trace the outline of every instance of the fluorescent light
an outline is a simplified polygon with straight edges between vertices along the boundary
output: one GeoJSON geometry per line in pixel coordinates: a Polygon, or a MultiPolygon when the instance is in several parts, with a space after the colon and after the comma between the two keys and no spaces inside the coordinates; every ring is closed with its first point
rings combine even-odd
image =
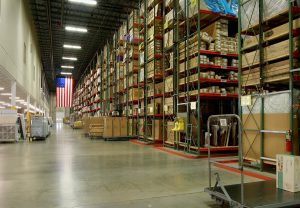
{"type": "Polygon", "coordinates": [[[74,66],[70,66],[62,65],[61,68],[72,69],[74,69],[74,66]]]}
{"type": "Polygon", "coordinates": [[[4,104],[6,102],[0,101],[0,104],[4,104]]]}
{"type": "MultiPolygon", "coordinates": [[[[15,97],[16,101],[19,101],[17,100],[21,98],[19,97],[15,97]]],[[[9,97],[10,101],[12,98],[13,97],[9,97]]]]}
{"type": "Polygon", "coordinates": [[[0,106],[0,109],[5,109],[5,107],[4,106],[0,106]]]}
{"type": "Polygon", "coordinates": [[[66,25],[65,30],[70,31],[77,32],[86,33],[87,31],[87,29],[85,28],[77,27],[67,26],[66,25]]]}
{"type": "Polygon", "coordinates": [[[77,61],[77,58],[75,57],[62,57],[63,60],[66,60],[77,61]]]}
{"type": "Polygon", "coordinates": [[[20,106],[16,106],[17,109],[21,109],[21,107],[20,106]]]}
{"type": "Polygon", "coordinates": [[[0,91],[3,91],[5,89],[2,87],[0,87],[0,91]]]}
{"type": "Polygon", "coordinates": [[[63,46],[64,48],[77,49],[81,49],[81,46],[76,45],[72,45],[64,44],[63,46]]]}
{"type": "Polygon", "coordinates": [[[13,94],[9,93],[1,93],[1,95],[6,96],[11,96],[13,94]]]}
{"type": "Polygon", "coordinates": [[[24,102],[26,102],[22,99],[17,99],[16,101],[21,103],[24,102]]]}
{"type": "Polygon", "coordinates": [[[72,75],[72,73],[70,72],[61,72],[61,75],[72,75]]]}
{"type": "Polygon", "coordinates": [[[73,2],[76,3],[89,5],[93,6],[97,5],[97,1],[93,0],[69,0],[69,2],[73,2]]]}

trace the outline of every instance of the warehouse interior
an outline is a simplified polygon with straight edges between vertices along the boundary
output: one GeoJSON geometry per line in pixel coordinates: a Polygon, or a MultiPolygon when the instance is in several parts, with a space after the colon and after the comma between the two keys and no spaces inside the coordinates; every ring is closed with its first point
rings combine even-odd
{"type": "Polygon", "coordinates": [[[203,208],[226,207],[238,208],[249,207],[300,207],[300,145],[299,141],[300,59],[300,0],[294,0],[64,0],[0,0],[0,207],[105,208],[199,207],[203,208]]]}

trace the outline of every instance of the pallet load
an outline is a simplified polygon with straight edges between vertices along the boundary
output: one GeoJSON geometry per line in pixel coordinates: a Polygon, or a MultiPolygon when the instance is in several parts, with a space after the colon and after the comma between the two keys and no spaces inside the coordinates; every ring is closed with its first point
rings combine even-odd
{"type": "Polygon", "coordinates": [[[104,126],[104,121],[103,117],[90,117],[89,120],[88,134],[91,138],[96,137],[101,137],[103,136],[104,126]]]}
{"type": "Polygon", "coordinates": [[[104,128],[103,137],[105,138],[122,137],[126,137],[128,136],[127,131],[127,121],[126,117],[103,117],[104,121],[104,128]]]}

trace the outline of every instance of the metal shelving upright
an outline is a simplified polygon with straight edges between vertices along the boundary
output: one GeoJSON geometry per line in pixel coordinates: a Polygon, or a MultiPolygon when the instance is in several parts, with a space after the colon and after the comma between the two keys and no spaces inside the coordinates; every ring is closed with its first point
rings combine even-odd
{"type": "Polygon", "coordinates": [[[299,54],[295,51],[294,38],[299,36],[299,28],[294,28],[293,20],[299,17],[300,10],[295,1],[287,1],[288,8],[283,9],[277,14],[270,17],[265,17],[266,6],[263,0],[254,1],[252,0],[240,0],[238,7],[239,14],[238,17],[239,56],[239,96],[243,100],[250,96],[251,103],[242,105],[242,101],[239,101],[239,114],[242,118],[243,136],[243,141],[246,142],[243,155],[239,158],[251,160],[251,162],[246,164],[264,171],[264,164],[275,164],[276,159],[267,156],[266,147],[270,135],[282,140],[282,145],[272,148],[278,149],[278,153],[283,153],[282,149],[286,145],[292,147],[285,150],[293,154],[299,154],[299,144],[296,138],[299,130],[295,128],[294,117],[297,107],[295,109],[296,100],[294,91],[299,69],[295,68],[295,64],[294,60],[299,59],[299,54]],[[288,120],[289,125],[288,129],[272,129],[266,120],[268,115],[265,111],[270,104],[267,101],[273,96],[279,96],[283,93],[288,94],[290,106],[288,120]],[[266,47],[272,46],[287,39],[289,43],[289,51],[285,56],[268,60],[265,55],[266,47]],[[271,64],[282,63],[280,62],[288,59],[288,71],[279,75],[282,77],[274,81],[270,80],[269,68],[271,64]],[[272,37],[265,36],[265,32],[273,29],[284,24],[288,24],[288,33],[276,34],[272,37]],[[253,37],[254,44],[250,47],[243,47],[248,36],[253,37]],[[254,69],[259,68],[258,76],[254,83],[249,83],[250,77],[257,73],[254,69]],[[252,51],[256,51],[252,60],[245,56],[252,51]],[[254,25],[253,20],[258,17],[258,23],[254,25]],[[249,4],[255,5],[249,8],[249,4]],[[286,74],[289,78],[284,78],[286,74]],[[258,55],[258,64],[256,61],[258,55]],[[250,121],[253,125],[249,125],[250,121]]]}

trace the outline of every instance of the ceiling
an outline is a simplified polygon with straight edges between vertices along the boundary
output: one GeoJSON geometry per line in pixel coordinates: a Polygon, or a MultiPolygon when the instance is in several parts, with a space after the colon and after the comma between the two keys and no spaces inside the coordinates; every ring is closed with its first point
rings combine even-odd
{"type": "Polygon", "coordinates": [[[104,46],[107,40],[110,40],[119,27],[127,18],[129,13],[135,8],[137,8],[139,0],[97,0],[97,5],[93,6],[75,3],[68,0],[28,0],[37,34],[40,47],[42,62],[48,84],[50,91],[55,91],[55,76],[59,75],[62,65],[73,65],[74,69],[72,70],[76,85],[80,76],[86,68],[96,52],[104,46]],[[67,25],[87,28],[88,33],[78,33],[64,30],[67,25]],[[63,48],[64,44],[78,45],[82,46],[81,50],[67,49],[63,48]],[[77,57],[78,60],[74,62],[72,61],[62,60],[62,56],[69,57],[77,57]]]}

